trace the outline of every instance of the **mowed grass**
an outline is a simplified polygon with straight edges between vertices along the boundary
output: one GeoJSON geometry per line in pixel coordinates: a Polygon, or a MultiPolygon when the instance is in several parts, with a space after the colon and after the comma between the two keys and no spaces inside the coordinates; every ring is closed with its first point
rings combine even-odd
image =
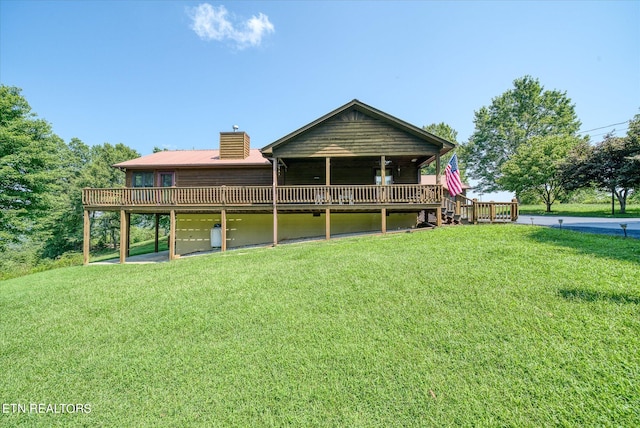
{"type": "Polygon", "coordinates": [[[640,217],[640,204],[627,204],[626,209],[624,214],[619,213],[620,209],[618,202],[616,200],[615,209],[615,215],[611,214],[611,204],[564,204],[556,203],[551,206],[552,213],[547,213],[545,204],[531,205],[519,205],[519,211],[521,215],[539,215],[589,217],[616,218],[627,218],[640,217]]]}
{"type": "Polygon", "coordinates": [[[0,282],[0,402],[5,403],[91,403],[90,414],[0,414],[1,426],[493,426],[638,426],[640,422],[640,247],[635,240],[520,225],[488,225],[440,228],[416,233],[354,238],[229,252],[159,264],[72,267],[0,282]]]}

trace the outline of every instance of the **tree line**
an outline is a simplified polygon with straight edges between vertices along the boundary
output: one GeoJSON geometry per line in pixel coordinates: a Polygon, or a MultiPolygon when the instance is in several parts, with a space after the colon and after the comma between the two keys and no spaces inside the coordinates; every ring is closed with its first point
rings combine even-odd
{"type": "MultiPolygon", "coordinates": [[[[0,254],[0,278],[11,269],[22,269],[37,265],[42,259],[51,259],[82,250],[83,226],[82,188],[87,187],[119,187],[124,185],[125,174],[110,165],[137,157],[139,153],[126,145],[106,143],[90,146],[75,137],[66,143],[53,132],[50,124],[36,115],[18,88],[0,84],[0,254]]],[[[98,246],[115,246],[119,227],[119,216],[108,213],[96,213],[93,220],[92,235],[98,246]]]]}

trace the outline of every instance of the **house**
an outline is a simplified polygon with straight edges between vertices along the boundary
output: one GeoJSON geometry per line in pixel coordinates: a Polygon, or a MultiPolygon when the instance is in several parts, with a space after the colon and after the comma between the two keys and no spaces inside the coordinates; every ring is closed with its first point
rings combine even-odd
{"type": "MultiPolygon", "coordinates": [[[[113,165],[126,173],[125,188],[103,189],[84,189],[84,257],[88,264],[91,211],[119,211],[121,218],[121,243],[127,243],[130,213],[147,213],[170,216],[169,259],[179,255],[219,247],[223,252],[228,248],[259,244],[271,244],[293,239],[322,236],[328,239],[337,234],[415,228],[419,214],[430,212],[440,225],[444,198],[439,174],[433,183],[421,184],[420,167],[434,162],[440,172],[440,157],[454,148],[454,144],[355,99],[259,150],[251,148],[247,132],[220,132],[220,150],[164,151],[113,165]]],[[[127,245],[121,245],[121,262],[125,262],[127,245]]]]}

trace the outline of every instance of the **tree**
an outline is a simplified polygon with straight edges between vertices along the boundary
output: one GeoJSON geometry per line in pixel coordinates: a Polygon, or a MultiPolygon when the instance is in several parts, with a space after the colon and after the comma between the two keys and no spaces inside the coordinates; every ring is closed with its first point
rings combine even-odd
{"type": "Polygon", "coordinates": [[[546,206],[546,211],[551,213],[551,206],[557,199],[566,194],[566,190],[562,184],[560,166],[565,160],[570,151],[580,143],[580,139],[570,136],[535,136],[519,146],[513,156],[502,165],[500,178],[498,184],[505,189],[520,194],[533,194],[542,199],[546,206]]]}
{"type": "MultiPolygon", "coordinates": [[[[90,162],[83,170],[78,180],[78,188],[81,189],[85,187],[104,188],[123,187],[125,183],[125,174],[121,171],[111,166],[114,164],[139,157],[139,153],[133,149],[121,143],[114,145],[105,142],[103,145],[93,146],[90,151],[90,162]]],[[[102,244],[110,242],[115,246],[117,242],[118,232],[120,225],[119,214],[115,212],[104,212],[98,213],[94,212],[95,225],[92,229],[92,233],[98,235],[102,244]]],[[[80,210],[78,215],[83,214],[80,210]]]]}
{"type": "Polygon", "coordinates": [[[620,206],[620,212],[625,214],[627,198],[640,188],[640,115],[636,115],[630,122],[629,130],[625,137],[616,137],[607,134],[602,141],[594,146],[580,145],[575,148],[562,168],[562,176],[567,188],[574,189],[592,186],[609,191],[612,195],[612,214],[616,213],[613,203],[613,197],[617,198],[620,206]]]}
{"type": "MultiPolygon", "coordinates": [[[[443,122],[439,123],[433,123],[429,125],[423,126],[424,130],[432,134],[458,145],[458,165],[462,181],[466,181],[466,174],[463,161],[461,159],[461,148],[458,144],[457,138],[458,132],[447,124],[443,122]]],[[[433,175],[436,174],[436,167],[435,162],[422,169],[421,173],[433,175]]],[[[454,151],[451,151],[441,157],[441,168],[443,168],[449,161],[453,155],[454,151]]]]}
{"type": "Polygon", "coordinates": [[[52,132],[51,126],[45,121],[36,117],[19,88],[0,85],[0,250],[4,250],[11,243],[18,243],[38,232],[38,220],[46,215],[57,194],[52,191],[61,172],[60,154],[66,149],[64,142],[52,132]]]}
{"type": "Polygon", "coordinates": [[[475,129],[464,149],[467,168],[470,177],[480,180],[476,188],[484,193],[506,189],[500,184],[503,164],[515,154],[519,146],[536,136],[542,137],[551,135],[564,136],[575,136],[580,126],[574,107],[565,92],[545,90],[538,80],[527,75],[514,81],[514,88],[493,99],[490,107],[483,107],[475,113],[474,123],[475,129]]]}

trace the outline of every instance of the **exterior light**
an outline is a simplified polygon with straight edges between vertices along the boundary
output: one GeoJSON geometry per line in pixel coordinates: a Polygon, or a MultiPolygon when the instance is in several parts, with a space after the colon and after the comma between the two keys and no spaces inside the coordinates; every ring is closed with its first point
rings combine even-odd
{"type": "Polygon", "coordinates": [[[534,218],[532,217],[530,218],[531,222],[532,227],[534,224],[534,218]]]}
{"type": "Polygon", "coordinates": [[[627,227],[627,223],[623,223],[621,224],[620,225],[623,230],[624,234],[625,239],[627,237],[627,233],[626,231],[627,227]]]}
{"type": "Polygon", "coordinates": [[[563,220],[564,219],[558,219],[558,222],[560,226],[560,228],[562,228],[563,220]]]}

